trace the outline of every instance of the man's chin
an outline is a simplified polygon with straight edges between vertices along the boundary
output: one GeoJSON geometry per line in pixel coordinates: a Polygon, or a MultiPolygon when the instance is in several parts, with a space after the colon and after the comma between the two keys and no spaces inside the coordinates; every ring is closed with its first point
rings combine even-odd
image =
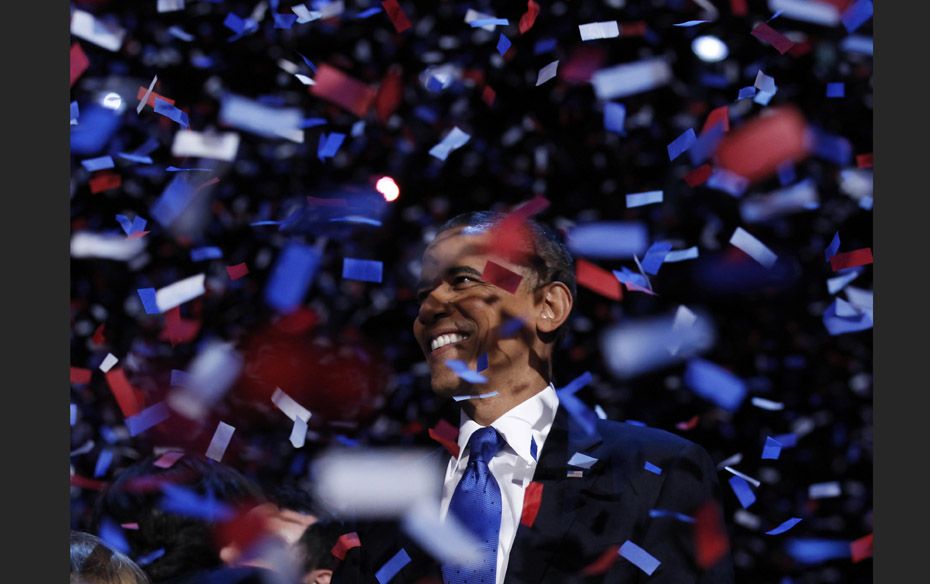
{"type": "Polygon", "coordinates": [[[469,384],[456,376],[452,375],[451,377],[442,376],[440,377],[434,376],[431,380],[431,387],[434,393],[441,397],[450,399],[455,396],[469,394],[469,384]]]}

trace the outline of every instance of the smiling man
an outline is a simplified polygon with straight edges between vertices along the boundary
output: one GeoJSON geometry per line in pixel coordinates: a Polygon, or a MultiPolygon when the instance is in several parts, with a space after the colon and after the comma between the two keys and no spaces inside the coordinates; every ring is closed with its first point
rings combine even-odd
{"type": "Polygon", "coordinates": [[[384,538],[362,541],[363,566],[390,565],[400,554],[409,559],[390,582],[442,581],[446,584],[522,584],[587,582],[730,583],[733,579],[726,532],[718,503],[716,470],[708,454],[696,444],[660,430],[599,419],[573,395],[560,395],[553,384],[552,365],[557,342],[572,310],[576,291],[573,259],[554,231],[516,214],[477,212],[457,216],[442,225],[424,252],[413,333],[429,365],[432,389],[441,396],[455,399],[461,407],[457,454],[448,458],[441,501],[440,518],[453,517],[481,542],[479,564],[431,566],[409,541],[388,542],[384,538]]]}

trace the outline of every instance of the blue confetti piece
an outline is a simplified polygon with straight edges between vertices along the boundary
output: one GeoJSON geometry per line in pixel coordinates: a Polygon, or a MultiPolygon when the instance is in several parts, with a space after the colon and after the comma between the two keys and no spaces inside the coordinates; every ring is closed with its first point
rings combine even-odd
{"type": "Polygon", "coordinates": [[[137,292],[143,305],[145,313],[151,315],[156,315],[161,313],[156,300],[156,292],[155,288],[139,288],[137,292]]]}
{"type": "Polygon", "coordinates": [[[305,64],[309,67],[314,74],[318,71],[316,66],[312,61],[302,54],[298,52],[298,54],[302,59],[305,64]]]}
{"type": "Polygon", "coordinates": [[[336,441],[340,444],[347,447],[356,447],[360,445],[359,440],[353,439],[347,436],[340,434],[335,436],[336,441]]]}
{"type": "Polygon", "coordinates": [[[237,40],[246,35],[257,31],[258,27],[258,23],[251,19],[244,19],[233,13],[229,13],[222,24],[235,33],[234,35],[227,40],[230,42],[237,40]]]}
{"type": "Polygon", "coordinates": [[[645,573],[651,576],[661,563],[661,562],[645,550],[628,539],[618,550],[619,555],[632,563],[645,573]]]}
{"type": "Polygon", "coordinates": [[[837,310],[838,303],[835,299],[825,311],[823,317],[823,322],[830,335],[837,335],[866,330],[873,328],[873,321],[871,316],[866,312],[854,317],[842,317],[838,315],[837,310]]]}
{"type": "Polygon", "coordinates": [[[651,518],[668,517],[672,517],[679,521],[687,523],[695,523],[695,519],[693,517],[677,512],[655,508],[649,512],[651,518]]]}
{"type": "Polygon", "coordinates": [[[149,564],[165,555],[165,551],[164,548],[160,548],[150,553],[136,558],[136,563],[140,566],[144,566],[149,564]]]}
{"type": "Polygon", "coordinates": [[[613,259],[630,258],[641,253],[646,250],[649,244],[648,230],[644,222],[612,221],[576,225],[569,231],[567,242],[569,249],[575,254],[586,258],[605,259],[613,259]]]}
{"type": "Polygon", "coordinates": [[[732,196],[737,197],[741,196],[746,190],[749,184],[748,180],[725,169],[721,168],[714,168],[706,183],[707,187],[723,191],[732,196]]]}
{"type": "Polygon", "coordinates": [[[121,152],[116,155],[122,159],[142,164],[152,164],[153,162],[152,158],[146,155],[141,155],[133,153],[125,153],[121,152]]]}
{"type": "Polygon", "coordinates": [[[590,469],[594,464],[598,462],[597,458],[592,457],[580,452],[575,452],[566,463],[568,465],[584,469],[590,469]]]}
{"type": "Polygon", "coordinates": [[[130,548],[122,529],[112,519],[104,518],[101,522],[98,535],[103,542],[111,548],[124,554],[130,554],[130,548]]]}
{"type": "Polygon", "coordinates": [[[733,476],[729,479],[729,483],[732,489],[743,508],[748,508],[755,502],[756,498],[748,482],[744,479],[738,476],[733,476]]]}
{"type": "Polygon", "coordinates": [[[626,204],[627,208],[634,208],[663,202],[663,191],[658,190],[656,191],[652,191],[637,193],[631,193],[626,195],[626,204]]]}
{"type": "Polygon", "coordinates": [[[646,461],[644,465],[644,469],[656,475],[662,475],[662,469],[648,461],[646,461]]]}
{"type": "Polygon", "coordinates": [[[129,417],[124,420],[131,437],[137,436],[154,426],[166,420],[169,416],[170,412],[165,402],[160,402],[143,410],[137,414],[129,417]]]}
{"type": "Polygon", "coordinates": [[[301,121],[299,127],[303,129],[311,128],[325,125],[329,122],[324,118],[314,117],[312,118],[307,118],[301,121]]]}
{"type": "Polygon", "coordinates": [[[498,41],[496,48],[499,53],[502,57],[512,45],[511,41],[503,34],[501,34],[498,41]]]}
{"type": "Polygon", "coordinates": [[[794,447],[797,443],[797,436],[792,433],[783,434],[777,435],[773,438],[780,444],[782,448],[789,448],[794,447]]]}
{"type": "Polygon", "coordinates": [[[321,134],[318,150],[318,158],[321,160],[334,157],[342,144],[347,134],[333,132],[328,135],[321,134]]]}
{"type": "Polygon", "coordinates": [[[796,173],[794,164],[790,162],[786,162],[777,167],[777,173],[781,186],[786,186],[792,183],[796,180],[796,173]]]}
{"type": "Polygon", "coordinates": [[[90,159],[86,159],[81,162],[82,166],[89,172],[93,172],[106,169],[111,169],[115,167],[115,164],[111,156],[103,156],[90,159]]]}
{"type": "Polygon", "coordinates": [[[606,130],[618,134],[622,136],[626,136],[625,127],[626,108],[623,104],[612,102],[606,102],[604,108],[604,125],[606,130]]]}
{"type": "Polygon", "coordinates": [[[557,42],[555,38],[544,38],[546,39],[541,39],[535,43],[534,48],[534,55],[538,55],[549,52],[553,51],[557,46],[557,42]]]}
{"type": "Polygon", "coordinates": [[[667,146],[670,161],[674,161],[679,156],[693,146],[697,139],[695,132],[693,128],[689,128],[667,146]]]}
{"type": "Polygon", "coordinates": [[[297,243],[291,243],[282,252],[278,258],[265,290],[265,300],[268,305],[282,312],[289,312],[299,306],[320,264],[321,256],[319,251],[308,245],[297,243]]]}
{"type": "Polygon", "coordinates": [[[749,98],[753,98],[757,93],[757,89],[752,86],[747,86],[749,87],[744,87],[740,89],[738,95],[737,100],[740,100],[749,98]]]}
{"type": "Polygon", "coordinates": [[[477,19],[470,22],[470,26],[474,28],[486,26],[508,26],[510,22],[506,19],[496,18],[485,18],[481,19],[477,19]]]}
{"type": "Polygon", "coordinates": [[[850,546],[848,541],[807,538],[791,538],[786,543],[785,550],[794,560],[802,564],[809,565],[817,564],[834,559],[849,558],[851,554],[850,546]]]}
{"type": "Polygon", "coordinates": [[[840,166],[847,166],[851,163],[852,157],[852,145],[847,139],[841,136],[831,134],[815,127],[810,127],[813,134],[813,154],[821,158],[831,161],[840,166]]]}
{"type": "Polygon", "coordinates": [[[80,124],[71,129],[70,138],[71,152],[75,155],[84,155],[97,153],[103,149],[119,127],[121,118],[115,111],[92,103],[86,106],[82,114],[82,120],[80,124]]]}
{"type": "Polygon", "coordinates": [[[780,457],[780,453],[783,445],[771,437],[766,437],[761,458],[765,460],[776,460],[780,457]]]}
{"type": "Polygon", "coordinates": [[[842,15],[841,19],[848,33],[854,32],[873,16],[873,4],[871,0],[858,0],[850,5],[842,15]]]}
{"type": "Polygon", "coordinates": [[[378,7],[371,7],[356,15],[356,19],[366,19],[379,13],[382,12],[382,8],[378,7]]]}
{"type": "Polygon", "coordinates": [[[411,560],[405,549],[402,548],[376,572],[375,576],[380,584],[385,584],[394,578],[401,569],[408,564],[411,560]]]}
{"type": "Polygon", "coordinates": [[[577,377],[557,392],[561,395],[573,395],[587,384],[590,383],[593,378],[592,374],[588,371],[587,371],[577,377]]]}
{"type": "Polygon", "coordinates": [[[649,289],[649,284],[644,275],[632,271],[625,267],[621,267],[621,271],[614,270],[613,273],[618,280],[623,283],[629,285],[634,285],[639,287],[649,289]]]}
{"type": "Polygon", "coordinates": [[[530,452],[531,456],[534,460],[538,460],[538,448],[534,438],[531,435],[530,452]]]}
{"type": "Polygon", "coordinates": [[[498,333],[500,338],[510,338],[516,335],[523,327],[524,323],[520,318],[512,317],[500,325],[498,333]]]}
{"type": "Polygon", "coordinates": [[[275,29],[291,29],[297,20],[297,15],[293,13],[284,14],[273,12],[274,22],[275,29]]]}
{"type": "Polygon", "coordinates": [[[674,27],[679,27],[688,28],[696,26],[710,21],[706,20],[691,20],[685,22],[673,24],[674,27]]]}
{"type": "Polygon", "coordinates": [[[153,138],[148,138],[144,143],[134,150],[132,154],[140,156],[144,156],[148,155],[159,147],[159,143],[157,139],[153,138]]]}
{"type": "Polygon", "coordinates": [[[767,535],[778,535],[786,532],[803,520],[797,517],[793,517],[785,521],[778,526],[764,533],[767,535]]]}
{"type": "Polygon", "coordinates": [[[434,92],[438,92],[442,90],[444,86],[443,81],[434,76],[430,76],[426,83],[426,87],[428,91],[434,92]]]}
{"type": "Polygon", "coordinates": [[[424,105],[420,105],[414,108],[414,115],[418,118],[430,124],[435,124],[439,119],[439,114],[435,109],[424,105]]]}
{"type": "Polygon", "coordinates": [[[344,258],[342,274],[343,279],[355,280],[367,282],[380,283],[382,279],[383,265],[381,261],[356,259],[352,258],[344,258]]]}
{"type": "Polygon", "coordinates": [[[70,121],[73,126],[78,124],[80,114],[78,102],[74,101],[70,103],[70,121]]]}
{"type": "Polygon", "coordinates": [[[154,112],[168,118],[174,121],[184,128],[189,128],[189,122],[188,115],[178,108],[164,100],[156,98],[154,112]]]}
{"type": "Polygon", "coordinates": [[[177,174],[171,181],[150,209],[150,213],[155,220],[164,227],[169,227],[186,209],[195,190],[189,179],[184,174],[177,174]]]}
{"type": "Polygon", "coordinates": [[[845,97],[845,84],[841,82],[832,82],[827,84],[826,91],[826,98],[841,98],[845,97]]]}
{"type": "Polygon", "coordinates": [[[223,256],[223,251],[218,247],[214,246],[198,247],[191,250],[190,255],[192,261],[196,262],[215,259],[221,259],[223,256]]]}
{"type": "Polygon", "coordinates": [[[646,426],[648,425],[643,422],[636,420],[630,419],[628,419],[623,422],[625,423],[633,426],[642,427],[648,427],[646,426]]]}
{"type": "Polygon", "coordinates": [[[719,122],[705,132],[703,132],[689,151],[689,156],[692,164],[696,166],[702,163],[710,157],[716,150],[724,135],[724,126],[723,122],[719,122]]]}
{"type": "Polygon", "coordinates": [[[172,369],[170,375],[170,383],[172,387],[179,387],[187,385],[190,378],[190,376],[187,372],[180,370],[172,369]]]}
{"type": "Polygon", "coordinates": [[[668,252],[671,250],[672,246],[671,242],[659,241],[652,244],[647,251],[641,263],[643,271],[651,275],[656,275],[664,261],[668,252]]]}
{"type": "Polygon", "coordinates": [[[477,366],[477,371],[482,371],[488,368],[488,353],[483,353],[478,357],[477,366]]]}
{"type": "Polygon", "coordinates": [[[596,433],[597,415],[572,393],[567,393],[563,391],[557,391],[560,403],[578,425],[582,433],[586,436],[592,436],[596,433]]]}
{"type": "Polygon", "coordinates": [[[201,496],[191,489],[170,483],[163,483],[161,488],[164,495],[159,504],[160,508],[166,512],[189,517],[203,519],[209,521],[226,521],[232,519],[235,515],[233,509],[224,503],[219,501],[211,494],[207,496],[201,496]]]}
{"type": "Polygon", "coordinates": [[[166,169],[167,172],[210,172],[213,170],[209,168],[200,168],[194,167],[184,168],[172,166],[168,166],[166,169]]]}
{"type": "Polygon", "coordinates": [[[106,448],[101,450],[96,461],[94,473],[94,478],[98,478],[104,476],[106,472],[109,468],[115,455],[111,449],[106,448]]]}
{"type": "Polygon", "coordinates": [[[684,374],[684,383],[700,396],[731,412],[738,409],[747,392],[745,384],[741,379],[718,365],[702,359],[696,358],[689,361],[684,374]]]}
{"type": "Polygon", "coordinates": [[[476,371],[470,369],[466,363],[457,359],[449,359],[445,361],[446,366],[456,374],[460,378],[470,383],[476,384],[485,383],[487,382],[487,378],[481,375],[476,371]]]}
{"type": "Polygon", "coordinates": [[[838,252],[840,245],[840,238],[839,233],[837,230],[830,244],[826,249],[824,253],[825,257],[825,261],[827,262],[838,252]]]}
{"type": "Polygon", "coordinates": [[[841,48],[845,51],[859,53],[871,56],[874,54],[874,42],[872,38],[860,35],[848,35],[841,43],[841,48]]]}
{"type": "Polygon", "coordinates": [[[131,222],[126,215],[117,214],[116,219],[120,224],[126,235],[131,235],[135,233],[144,231],[148,221],[139,216],[134,217],[131,222]]]}
{"type": "Polygon", "coordinates": [[[723,74],[705,72],[700,75],[700,84],[706,87],[721,89],[729,88],[730,84],[729,79],[723,74]]]}
{"type": "Polygon", "coordinates": [[[77,420],[78,410],[76,404],[70,403],[70,426],[74,426],[77,420]]]}
{"type": "Polygon", "coordinates": [[[195,39],[195,37],[178,26],[174,25],[176,26],[172,26],[168,29],[168,33],[175,38],[176,38],[185,42],[193,42],[195,39]]]}

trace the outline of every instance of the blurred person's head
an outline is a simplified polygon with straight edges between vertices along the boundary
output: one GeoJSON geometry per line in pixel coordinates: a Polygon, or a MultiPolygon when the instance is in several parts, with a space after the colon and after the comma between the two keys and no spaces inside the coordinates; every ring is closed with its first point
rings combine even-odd
{"type": "Polygon", "coordinates": [[[270,503],[274,508],[269,521],[269,530],[286,541],[290,545],[295,544],[307,528],[318,520],[318,516],[312,495],[306,490],[295,484],[285,483],[266,490],[270,503]]]}
{"type": "MultiPolygon", "coordinates": [[[[222,550],[230,545],[229,537],[219,538],[219,528],[229,522],[228,511],[236,512],[251,508],[263,501],[260,489],[254,482],[234,469],[197,454],[185,454],[168,468],[156,466],[157,456],[151,456],[120,471],[113,482],[102,492],[95,505],[96,524],[107,518],[120,524],[133,523],[138,527],[124,531],[134,557],[152,554],[158,556],[143,568],[155,583],[222,566],[222,550]],[[178,487],[210,504],[193,504],[187,509],[177,509],[177,505],[166,505],[167,494],[178,487]],[[206,512],[209,505],[218,511],[213,516],[206,512]]],[[[260,529],[261,525],[250,524],[253,529],[260,529]]]]}
{"type": "Polygon", "coordinates": [[[552,230],[532,220],[491,212],[473,212],[457,216],[444,223],[424,252],[417,295],[420,306],[412,329],[429,365],[433,391],[444,397],[465,396],[486,393],[485,387],[499,391],[497,396],[481,399],[468,399],[461,402],[463,409],[480,424],[487,424],[506,411],[544,388],[551,380],[553,350],[572,309],[576,288],[573,260],[565,245],[552,230]],[[488,365],[479,372],[488,380],[486,384],[474,384],[465,380],[447,365],[449,359],[461,360],[474,372],[485,355],[488,365]],[[520,283],[511,291],[506,282],[513,273],[520,283]],[[486,272],[491,261],[502,269],[490,266],[492,272],[486,272]],[[512,332],[508,331],[512,322],[518,323],[512,332]]]}
{"type": "Polygon", "coordinates": [[[302,584],[329,584],[338,560],[332,554],[332,550],[344,530],[338,522],[320,520],[308,527],[296,544],[298,556],[302,566],[303,577],[302,584]]]}
{"type": "Polygon", "coordinates": [[[149,579],[138,565],[125,555],[109,547],[100,539],[92,534],[72,530],[70,537],[70,584],[149,584],[149,579]]]}

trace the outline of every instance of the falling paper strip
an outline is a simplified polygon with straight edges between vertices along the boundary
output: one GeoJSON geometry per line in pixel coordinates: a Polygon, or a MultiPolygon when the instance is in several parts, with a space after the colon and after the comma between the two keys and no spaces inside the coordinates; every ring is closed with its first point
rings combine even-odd
{"type": "Polygon", "coordinates": [[[673,263],[693,259],[699,257],[699,251],[697,246],[693,246],[688,248],[680,250],[668,251],[665,256],[663,263],[673,263]]]}
{"type": "Polygon", "coordinates": [[[206,452],[206,457],[210,458],[218,462],[222,460],[228,446],[235,431],[234,427],[224,422],[220,421],[217,427],[212,439],[206,452]]]}
{"type": "Polygon", "coordinates": [[[310,411],[303,407],[280,388],[277,387],[271,398],[272,403],[279,409],[289,418],[293,421],[299,419],[308,422],[312,415],[310,411]]]}
{"type": "Polygon", "coordinates": [[[663,201],[663,191],[659,190],[655,191],[627,194],[626,197],[626,204],[627,208],[631,208],[643,206],[651,204],[660,203],[663,201]]]}
{"type": "Polygon", "coordinates": [[[568,465],[584,469],[590,469],[598,460],[598,459],[576,451],[567,462],[568,465]]]}
{"type": "Polygon", "coordinates": [[[445,161],[451,152],[465,145],[470,139],[470,135],[461,130],[456,126],[437,144],[428,151],[430,155],[441,160],[445,161]]]}
{"type": "Polygon", "coordinates": [[[737,227],[729,241],[730,244],[740,249],[748,255],[767,268],[771,268],[776,262],[778,257],[773,252],[760,241],[740,227],[737,227]]]}
{"type": "Polygon", "coordinates": [[[731,467],[732,466],[727,465],[722,468],[727,471],[736,476],[741,478],[750,484],[757,488],[761,485],[760,481],[731,467]]]}
{"type": "Polygon", "coordinates": [[[579,25],[579,29],[582,41],[608,38],[612,38],[620,36],[620,31],[617,21],[604,21],[600,22],[595,22],[579,25]]]}
{"type": "Polygon", "coordinates": [[[453,396],[453,400],[457,402],[473,399],[484,399],[497,396],[500,393],[497,391],[492,391],[492,392],[480,394],[469,395],[453,396]]]}
{"type": "Polygon", "coordinates": [[[733,491],[737,497],[742,507],[747,508],[751,506],[755,502],[756,498],[747,481],[738,476],[734,476],[729,479],[729,483],[733,491]]]}
{"type": "Polygon", "coordinates": [[[596,71],[591,78],[598,99],[607,100],[631,95],[647,91],[664,85],[671,81],[673,75],[670,67],[666,61],[660,58],[654,58],[631,63],[627,63],[596,71]]]}
{"type": "Polygon", "coordinates": [[[810,499],[817,499],[837,497],[841,495],[841,488],[839,482],[833,481],[830,482],[811,484],[808,489],[808,495],[810,499]]]}
{"type": "Polygon", "coordinates": [[[383,266],[381,261],[373,260],[366,260],[351,258],[344,258],[342,274],[343,279],[377,283],[382,282],[382,274],[383,266]]]}
{"type": "Polygon", "coordinates": [[[628,560],[648,575],[652,575],[654,571],[658,568],[661,562],[645,550],[628,539],[621,546],[618,552],[620,556],[628,560]]]}
{"type": "Polygon", "coordinates": [[[402,547],[397,553],[382,566],[378,570],[375,575],[379,584],[386,584],[392,580],[403,567],[410,563],[411,559],[405,550],[402,547]]]}
{"type": "Polygon", "coordinates": [[[90,13],[76,8],[72,8],[70,30],[71,34],[112,52],[120,51],[126,31],[117,25],[99,20],[90,13]]]}
{"type": "Polygon", "coordinates": [[[766,535],[778,535],[786,532],[792,528],[799,523],[802,519],[797,517],[793,517],[785,521],[778,526],[766,532],[765,531],[766,535]]]}
{"type": "Polygon", "coordinates": [[[104,359],[99,366],[100,370],[105,373],[109,372],[119,361],[112,353],[108,353],[104,359]]]}
{"type": "Polygon", "coordinates": [[[235,159],[238,151],[240,139],[239,134],[231,132],[221,133],[202,133],[189,130],[180,130],[175,133],[172,148],[172,155],[176,157],[188,157],[207,158],[227,161],[231,161],[235,159]]]}
{"type": "Polygon", "coordinates": [[[165,402],[160,402],[147,408],[136,415],[126,418],[125,422],[131,436],[136,436],[142,433],[148,429],[162,422],[168,418],[170,414],[169,410],[165,402]]]}
{"type": "Polygon", "coordinates": [[[428,503],[416,505],[403,516],[402,525],[404,532],[417,542],[422,549],[444,565],[451,564],[461,566],[479,564],[481,559],[480,542],[462,523],[455,515],[447,515],[444,521],[428,503]]]}
{"type": "Polygon", "coordinates": [[[199,274],[179,281],[160,289],[156,293],[156,302],[160,311],[165,312],[186,302],[203,295],[206,291],[204,286],[205,280],[205,274],[199,274]]]}
{"type": "Polygon", "coordinates": [[[304,446],[307,433],[308,430],[306,421],[298,416],[294,421],[294,424],[289,439],[294,448],[301,448],[304,446]]]}
{"type": "Polygon", "coordinates": [[[146,248],[146,242],[142,239],[128,239],[124,236],[118,235],[99,234],[86,231],[77,231],[72,237],[70,245],[70,253],[72,257],[80,259],[89,258],[98,258],[122,261],[127,261],[139,255],[146,248]]]}
{"type": "Polygon", "coordinates": [[[559,63],[558,59],[548,64],[539,70],[536,82],[537,87],[545,83],[555,77],[557,73],[557,68],[559,63]]]}
{"type": "Polygon", "coordinates": [[[658,475],[662,475],[662,469],[659,467],[648,461],[646,461],[644,465],[644,469],[654,474],[658,475]]]}
{"type": "Polygon", "coordinates": [[[778,441],[770,437],[766,437],[766,439],[761,458],[765,460],[775,460],[779,458],[782,446],[778,441]]]}

